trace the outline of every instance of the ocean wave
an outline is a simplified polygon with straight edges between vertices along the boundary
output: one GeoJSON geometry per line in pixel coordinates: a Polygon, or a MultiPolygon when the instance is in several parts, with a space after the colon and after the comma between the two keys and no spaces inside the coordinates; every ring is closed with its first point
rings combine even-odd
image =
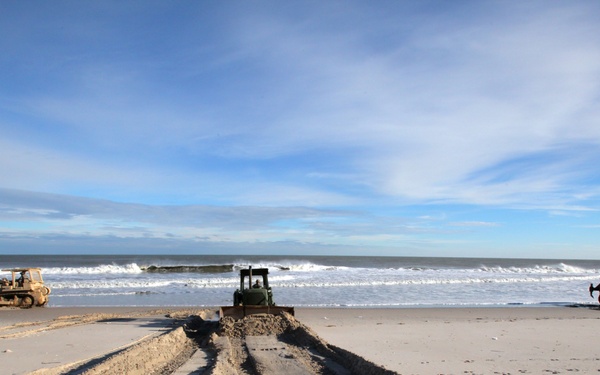
{"type": "MultiPolygon", "coordinates": [[[[67,275],[82,274],[126,274],[153,273],[193,273],[212,274],[229,273],[233,272],[238,273],[239,270],[248,268],[249,264],[212,264],[208,265],[196,264],[151,265],[138,265],[136,262],[123,265],[109,264],[104,264],[92,267],[48,267],[43,269],[44,274],[56,275],[59,274],[67,275]]],[[[264,264],[252,264],[253,268],[267,268],[272,272],[283,271],[306,272],[317,272],[343,269],[347,267],[337,267],[314,264],[310,263],[290,264],[282,264],[266,263],[264,264]]]]}
{"type": "MultiPolygon", "coordinates": [[[[416,266],[370,268],[352,267],[333,267],[316,265],[312,265],[306,268],[307,271],[335,271],[339,270],[348,272],[363,273],[378,273],[387,272],[391,274],[398,273],[410,275],[419,274],[467,274],[471,273],[508,274],[593,274],[597,275],[600,274],[600,269],[592,268],[584,268],[563,263],[559,263],[554,265],[534,265],[525,267],[511,266],[510,267],[481,265],[476,267],[438,267],[416,266]]],[[[296,267],[290,267],[291,270],[303,270],[303,265],[296,267]]]]}
{"type": "Polygon", "coordinates": [[[338,266],[329,266],[310,263],[303,263],[299,264],[291,264],[287,266],[288,270],[298,272],[312,272],[329,271],[348,270],[350,267],[338,266]]]}
{"type": "Polygon", "coordinates": [[[254,269],[259,268],[266,268],[273,272],[281,271],[304,272],[312,272],[331,271],[349,269],[349,267],[339,266],[334,266],[322,265],[309,262],[291,262],[274,263],[268,262],[251,263],[253,264],[243,263],[237,263],[234,267],[235,271],[238,271],[242,269],[246,269],[251,265],[254,269]]]}
{"type": "Polygon", "coordinates": [[[212,274],[221,273],[234,272],[234,264],[225,264],[223,265],[184,265],[162,266],[153,265],[149,266],[145,266],[139,267],[143,271],[149,272],[166,273],[208,273],[212,274]]]}
{"type": "Polygon", "coordinates": [[[122,265],[106,264],[93,267],[48,267],[43,269],[43,274],[54,275],[94,274],[138,274],[144,271],[135,263],[129,263],[131,264],[122,265]]]}
{"type": "Polygon", "coordinates": [[[140,270],[147,272],[174,273],[202,273],[213,274],[235,272],[236,274],[242,269],[247,269],[250,265],[254,269],[266,268],[271,272],[285,271],[300,272],[314,272],[331,271],[347,269],[349,267],[332,266],[328,266],[311,263],[255,263],[251,264],[239,263],[231,264],[196,265],[189,265],[185,264],[179,265],[159,265],[141,266],[140,270]]]}
{"type": "Polygon", "coordinates": [[[532,267],[502,267],[498,266],[494,267],[481,266],[478,271],[492,273],[503,273],[526,274],[545,274],[560,273],[583,274],[598,274],[600,270],[594,269],[589,269],[573,266],[564,263],[560,263],[555,265],[536,265],[532,267]]]}

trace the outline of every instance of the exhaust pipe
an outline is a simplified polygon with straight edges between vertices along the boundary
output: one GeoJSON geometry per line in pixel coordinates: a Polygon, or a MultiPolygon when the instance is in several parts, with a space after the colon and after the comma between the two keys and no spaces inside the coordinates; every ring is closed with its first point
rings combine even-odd
{"type": "Polygon", "coordinates": [[[251,289],[252,287],[252,266],[249,266],[249,287],[247,288],[251,289]]]}

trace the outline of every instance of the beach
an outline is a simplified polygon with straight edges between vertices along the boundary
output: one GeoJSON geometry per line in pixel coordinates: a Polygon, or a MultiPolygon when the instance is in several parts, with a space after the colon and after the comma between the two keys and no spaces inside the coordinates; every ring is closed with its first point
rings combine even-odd
{"type": "Polygon", "coordinates": [[[331,344],[341,346],[378,364],[402,374],[522,374],[597,373],[600,369],[600,354],[595,344],[600,323],[600,311],[588,308],[518,308],[385,309],[307,311],[301,310],[298,314],[299,319],[310,326],[323,338],[331,344]]]}
{"type": "MultiPolygon", "coordinates": [[[[435,308],[391,309],[365,308],[297,308],[295,319],[330,347],[340,349],[336,353],[350,352],[365,363],[373,364],[372,373],[426,374],[529,374],[594,373],[600,371],[600,354],[594,345],[600,322],[600,311],[592,306],[572,307],[435,308]]],[[[151,351],[164,345],[175,348],[177,360],[165,358],[178,366],[188,361],[194,348],[193,343],[181,348],[176,346],[187,340],[181,330],[193,315],[216,325],[215,309],[128,307],[70,307],[66,308],[0,309],[0,356],[4,374],[65,374],[77,367],[79,373],[110,360],[119,362],[117,354],[137,345],[136,358],[148,357],[147,361],[155,361],[153,368],[158,368],[163,360],[151,351]],[[159,338],[173,341],[161,345],[159,338]]],[[[168,369],[161,373],[194,373],[219,374],[227,372],[210,370],[217,362],[206,349],[201,359],[195,359],[204,372],[168,369]]],[[[195,343],[208,342],[208,338],[199,340],[202,332],[191,330],[197,334],[195,343]]],[[[127,369],[127,373],[146,373],[133,369],[127,369]]],[[[131,359],[121,359],[125,364],[131,359]]]]}

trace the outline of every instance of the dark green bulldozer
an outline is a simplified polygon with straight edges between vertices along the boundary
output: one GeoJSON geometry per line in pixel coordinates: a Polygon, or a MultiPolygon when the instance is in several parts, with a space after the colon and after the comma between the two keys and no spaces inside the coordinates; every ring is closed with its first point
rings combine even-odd
{"type": "Polygon", "coordinates": [[[230,316],[235,319],[239,319],[248,315],[261,314],[279,314],[284,311],[294,316],[294,307],[276,306],[273,300],[272,288],[269,286],[268,277],[269,272],[267,268],[260,268],[254,269],[250,268],[240,270],[240,288],[235,291],[233,297],[233,306],[222,306],[220,309],[220,317],[230,316]],[[253,277],[257,278],[253,284],[253,277]],[[248,283],[246,285],[246,279],[248,279],[248,283]]]}

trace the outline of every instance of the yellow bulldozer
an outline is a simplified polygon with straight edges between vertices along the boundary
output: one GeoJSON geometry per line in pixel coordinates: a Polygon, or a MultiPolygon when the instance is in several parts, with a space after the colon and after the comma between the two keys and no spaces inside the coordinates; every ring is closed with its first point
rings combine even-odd
{"type": "Polygon", "coordinates": [[[10,279],[4,277],[0,279],[0,306],[12,306],[24,308],[30,308],[34,306],[45,306],[48,302],[48,296],[50,293],[50,288],[44,284],[40,268],[19,268],[17,269],[6,269],[1,271],[11,273],[10,279]]]}
{"type": "Polygon", "coordinates": [[[220,317],[232,317],[235,319],[240,319],[248,315],[261,314],[272,314],[277,315],[284,311],[294,316],[294,307],[278,306],[273,302],[273,293],[268,281],[268,276],[269,272],[268,268],[261,268],[253,269],[250,265],[249,269],[240,269],[240,287],[234,292],[233,299],[233,306],[220,306],[220,317]],[[256,278],[254,284],[252,277],[256,278]],[[246,279],[249,281],[246,285],[246,279]]]}

